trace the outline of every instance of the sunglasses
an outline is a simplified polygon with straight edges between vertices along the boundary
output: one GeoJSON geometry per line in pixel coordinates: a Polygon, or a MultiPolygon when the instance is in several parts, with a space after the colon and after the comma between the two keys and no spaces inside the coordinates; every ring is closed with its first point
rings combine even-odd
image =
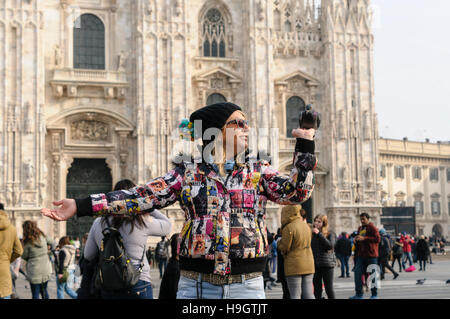
{"type": "Polygon", "coordinates": [[[248,128],[249,124],[250,123],[246,120],[242,119],[234,119],[236,120],[232,120],[226,123],[226,125],[231,124],[236,124],[238,128],[243,129],[248,128]]]}

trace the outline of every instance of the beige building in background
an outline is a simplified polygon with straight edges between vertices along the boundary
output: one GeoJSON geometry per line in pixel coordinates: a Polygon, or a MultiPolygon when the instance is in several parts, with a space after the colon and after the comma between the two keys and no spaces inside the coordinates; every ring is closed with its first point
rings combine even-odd
{"type": "MultiPolygon", "coordinates": [[[[243,106],[252,127],[275,128],[280,130],[255,136],[260,146],[272,153],[274,166],[286,173],[290,169],[295,141],[288,133],[296,126],[299,111],[310,102],[323,114],[322,126],[317,135],[316,148],[319,163],[312,203],[312,215],[327,212],[332,229],[338,232],[357,229],[360,212],[368,212],[379,226],[381,209],[381,187],[377,172],[379,165],[378,135],[374,96],[372,13],[369,0],[117,0],[0,0],[0,198],[19,230],[23,220],[34,219],[48,235],[58,238],[81,223],[74,219],[65,224],[40,217],[39,209],[57,199],[109,190],[119,179],[128,178],[141,184],[168,171],[174,142],[170,137],[179,121],[196,109],[212,102],[226,100],[243,106]]],[[[275,232],[280,225],[280,208],[269,204],[267,214],[269,230],[275,232]]],[[[165,211],[174,223],[173,231],[180,231],[185,216],[175,205],[165,211]]],[[[442,202],[448,193],[432,190],[433,183],[423,195],[439,194],[442,202]]]]}
{"type": "Polygon", "coordinates": [[[379,139],[379,150],[380,166],[379,170],[380,182],[382,186],[381,199],[383,206],[415,206],[416,218],[416,235],[434,235],[448,237],[450,233],[449,215],[450,211],[450,143],[413,142],[406,140],[379,139]]]}

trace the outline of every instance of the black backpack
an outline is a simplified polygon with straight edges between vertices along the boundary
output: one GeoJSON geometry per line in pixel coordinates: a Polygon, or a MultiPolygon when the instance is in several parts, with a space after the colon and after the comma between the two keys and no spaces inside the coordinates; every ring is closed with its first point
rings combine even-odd
{"type": "Polygon", "coordinates": [[[130,289],[137,284],[144,265],[145,249],[138,269],[133,266],[125,250],[122,237],[117,229],[110,226],[107,218],[106,220],[108,227],[102,231],[104,237],[103,238],[101,244],[97,269],[95,279],[95,288],[107,291],[121,291],[130,289]]]}

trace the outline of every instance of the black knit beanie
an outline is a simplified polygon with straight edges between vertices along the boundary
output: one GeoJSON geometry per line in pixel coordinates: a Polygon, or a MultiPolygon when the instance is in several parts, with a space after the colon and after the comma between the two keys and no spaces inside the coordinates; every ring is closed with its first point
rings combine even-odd
{"type": "MultiPolygon", "coordinates": [[[[226,124],[226,120],[236,111],[240,111],[243,110],[239,106],[229,102],[222,102],[209,105],[197,110],[190,115],[190,122],[194,123],[194,127],[196,120],[202,120],[202,139],[205,131],[209,128],[216,128],[220,130],[226,124]]],[[[214,141],[215,137],[213,135],[210,141],[203,141],[204,146],[214,141]]]]}

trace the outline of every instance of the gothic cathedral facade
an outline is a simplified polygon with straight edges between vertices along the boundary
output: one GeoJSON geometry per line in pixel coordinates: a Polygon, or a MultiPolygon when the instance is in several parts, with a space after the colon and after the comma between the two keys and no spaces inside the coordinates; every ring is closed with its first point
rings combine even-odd
{"type": "MultiPolygon", "coordinates": [[[[57,238],[66,233],[66,224],[41,218],[40,207],[51,206],[52,201],[89,190],[107,190],[118,180],[127,178],[141,184],[170,170],[171,151],[175,142],[171,137],[179,121],[201,106],[218,101],[230,101],[242,106],[253,127],[272,128],[257,136],[258,144],[270,152],[273,165],[285,174],[290,169],[295,141],[289,133],[297,124],[299,111],[310,103],[322,114],[322,124],[317,134],[316,149],[319,165],[316,171],[316,186],[311,205],[313,214],[326,213],[335,232],[354,230],[359,224],[359,214],[364,211],[371,215],[376,225],[380,223],[381,205],[378,175],[378,136],[374,97],[372,13],[369,0],[61,0],[0,0],[0,196],[19,230],[23,220],[34,219],[48,235],[57,238]]],[[[269,205],[267,215],[269,229],[274,233],[280,224],[280,207],[269,205]]],[[[173,232],[180,230],[184,216],[178,207],[170,207],[166,213],[174,221],[173,232]]]]}

